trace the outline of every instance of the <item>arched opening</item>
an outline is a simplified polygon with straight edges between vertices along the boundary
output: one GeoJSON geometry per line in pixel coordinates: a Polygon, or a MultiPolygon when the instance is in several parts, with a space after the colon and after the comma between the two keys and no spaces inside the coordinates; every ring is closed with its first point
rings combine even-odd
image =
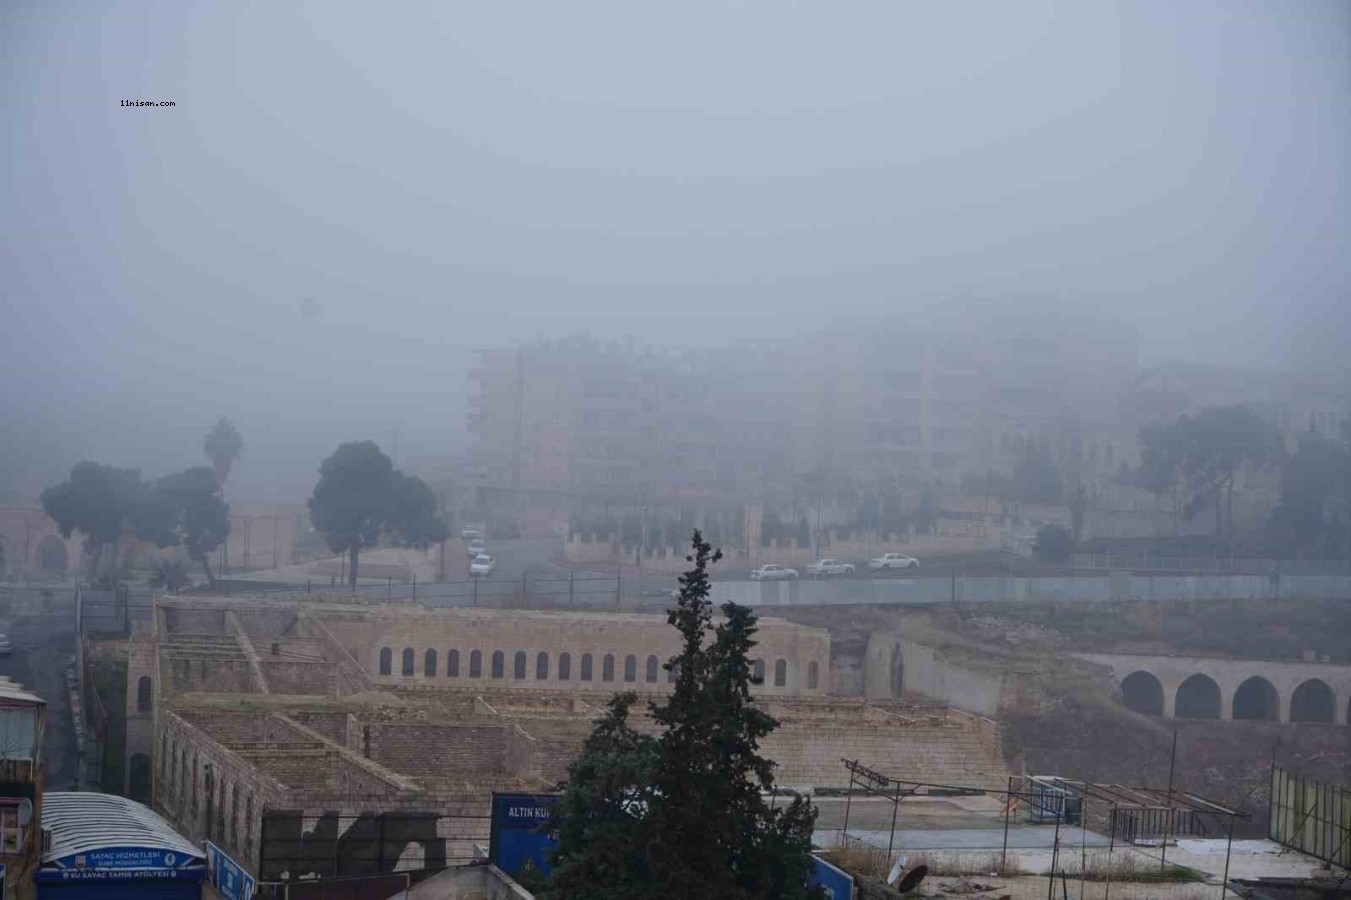
{"type": "Polygon", "coordinates": [[[561,652],[558,661],[558,678],[561,682],[570,680],[570,664],[571,660],[569,652],[561,652]]]}
{"type": "Polygon", "coordinates": [[[458,650],[452,649],[447,652],[446,677],[459,677],[459,654],[458,650]]]}
{"type": "Polygon", "coordinates": [[[147,754],[139,753],[133,755],[130,760],[128,788],[129,798],[140,803],[146,804],[150,803],[151,781],[151,761],[147,754]]]}
{"type": "Polygon", "coordinates": [[[437,651],[434,649],[427,649],[424,655],[424,676],[429,677],[435,676],[437,671],[437,651]]]}
{"type": "Polygon", "coordinates": [[[1198,673],[1183,681],[1177,691],[1175,701],[1175,716],[1179,718],[1214,719],[1220,718],[1221,708],[1220,690],[1215,681],[1204,674],[1198,673]]]}
{"type": "Polygon", "coordinates": [[[470,660],[469,677],[474,678],[479,678],[482,674],[482,655],[480,650],[472,650],[470,656],[470,660]]]}
{"type": "Polygon", "coordinates": [[[55,535],[48,535],[41,540],[37,547],[37,566],[40,571],[51,574],[62,574],[67,570],[69,562],[69,555],[64,541],[55,535]]]}
{"type": "Polygon", "coordinates": [[[411,648],[405,648],[402,653],[402,661],[401,674],[404,676],[413,676],[415,671],[415,651],[411,648]]]}
{"type": "Polygon", "coordinates": [[[138,679],[137,698],[137,712],[148,712],[152,709],[153,695],[153,690],[151,676],[142,676],[138,679]]]}
{"type": "Polygon", "coordinates": [[[503,650],[498,650],[493,652],[491,659],[491,677],[495,679],[500,679],[504,677],[504,670],[505,658],[503,650]]]}
{"type": "Polygon", "coordinates": [[[654,683],[658,681],[658,675],[659,663],[658,658],[654,655],[650,655],[646,661],[646,665],[645,678],[647,683],[654,683]]]}
{"type": "Polygon", "coordinates": [[[615,675],[615,657],[611,654],[606,654],[603,659],[602,664],[602,681],[607,682],[613,682],[615,675]]]}
{"type": "Polygon", "coordinates": [[[527,668],[527,656],[526,652],[522,650],[517,650],[514,655],[513,674],[514,679],[522,680],[526,678],[527,668]]]}
{"type": "Polygon", "coordinates": [[[1233,719],[1256,720],[1278,720],[1280,707],[1279,695],[1272,684],[1261,676],[1254,676],[1244,681],[1235,692],[1232,703],[1232,715],[1233,719]]]}
{"type": "Polygon", "coordinates": [[[783,659],[776,660],[774,671],[774,687],[785,687],[787,675],[787,662],[783,659]]]}
{"type": "Polygon", "coordinates": [[[814,690],[818,688],[819,672],[818,662],[814,661],[810,661],[808,668],[808,690],[814,690]]]}
{"type": "Polygon", "coordinates": [[[1334,721],[1335,700],[1331,688],[1320,679],[1308,679],[1299,685],[1291,696],[1290,719],[1293,722],[1317,722],[1330,723],[1334,721]]]}
{"type": "Polygon", "coordinates": [[[904,672],[904,656],[898,644],[893,649],[889,670],[890,692],[892,697],[898,697],[902,695],[905,689],[904,672]]]}
{"type": "Polygon", "coordinates": [[[764,659],[755,659],[753,665],[753,679],[755,684],[763,684],[765,680],[766,667],[764,659]]]}
{"type": "Polygon", "coordinates": [[[1121,684],[1123,702],[1129,708],[1137,712],[1162,717],[1164,710],[1164,696],[1162,684],[1153,674],[1143,671],[1136,671],[1125,678],[1121,684]]]}
{"type": "Polygon", "coordinates": [[[637,660],[636,655],[630,654],[625,657],[624,668],[624,681],[630,683],[635,682],[637,678],[637,660]]]}
{"type": "Polygon", "coordinates": [[[381,649],[379,657],[379,675],[392,675],[392,650],[387,647],[381,649]]]}
{"type": "Polygon", "coordinates": [[[585,681],[591,681],[593,678],[593,659],[592,654],[587,653],[582,655],[581,659],[580,674],[580,680],[585,681]]]}
{"type": "Polygon", "coordinates": [[[549,658],[547,652],[542,651],[537,654],[536,665],[536,680],[547,680],[549,676],[549,658]]]}

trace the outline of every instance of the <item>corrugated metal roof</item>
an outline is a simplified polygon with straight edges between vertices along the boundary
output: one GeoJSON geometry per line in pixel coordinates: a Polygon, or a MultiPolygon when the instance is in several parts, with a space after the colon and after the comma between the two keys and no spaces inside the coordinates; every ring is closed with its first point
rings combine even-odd
{"type": "Polygon", "coordinates": [[[44,864],[72,854],[120,847],[140,847],[170,850],[204,859],[204,853],[176,831],[168,822],[145,806],[123,797],[89,792],[50,792],[45,794],[42,803],[42,826],[51,830],[51,848],[42,855],[44,864]]]}
{"type": "Polygon", "coordinates": [[[26,690],[19,684],[4,676],[0,676],[0,700],[13,700],[29,702],[45,706],[46,701],[40,697],[26,690]]]}

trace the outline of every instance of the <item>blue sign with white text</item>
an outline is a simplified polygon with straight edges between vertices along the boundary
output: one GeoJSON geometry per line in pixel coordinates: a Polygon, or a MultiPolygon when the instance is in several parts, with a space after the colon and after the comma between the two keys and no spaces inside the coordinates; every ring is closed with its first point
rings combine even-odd
{"type": "Polygon", "coordinates": [[[219,847],[208,841],[205,843],[208,881],[226,900],[252,900],[256,884],[255,879],[219,847]]]}
{"type": "Polygon", "coordinates": [[[128,846],[107,848],[69,855],[56,860],[51,864],[62,869],[95,869],[99,870],[144,869],[172,869],[201,864],[201,858],[183,852],[154,848],[128,846]]]}
{"type": "Polygon", "coordinates": [[[509,875],[516,875],[528,860],[543,873],[551,872],[550,856],[557,848],[557,838],[549,824],[560,799],[559,795],[537,794],[494,794],[493,801],[490,846],[490,861],[509,875]]]}

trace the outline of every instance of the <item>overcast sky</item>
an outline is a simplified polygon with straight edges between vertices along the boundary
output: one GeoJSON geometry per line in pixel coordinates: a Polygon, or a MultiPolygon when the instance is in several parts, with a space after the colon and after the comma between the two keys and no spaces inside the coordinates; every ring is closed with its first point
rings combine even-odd
{"type": "Polygon", "coordinates": [[[1343,355],[1351,337],[1351,4],[1342,0],[1058,2],[603,2],[419,3],[0,1],[0,113],[3,117],[0,266],[0,498],[46,483],[82,456],[161,472],[200,460],[200,436],[221,413],[236,419],[249,445],[231,488],[245,504],[304,497],[320,458],[342,439],[400,436],[402,454],[462,448],[468,347],[583,329],[663,344],[726,344],[798,335],[831,321],[910,311],[950,297],[1044,294],[1115,311],[1139,326],[1142,355],[1288,366],[1343,355]],[[122,108],[120,100],[172,100],[176,107],[122,108]]]}

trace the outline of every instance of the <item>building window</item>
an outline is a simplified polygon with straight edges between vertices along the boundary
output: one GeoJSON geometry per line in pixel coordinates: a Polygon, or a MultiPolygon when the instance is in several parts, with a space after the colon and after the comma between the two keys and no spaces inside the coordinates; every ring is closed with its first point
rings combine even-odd
{"type": "Polygon", "coordinates": [[[238,786],[235,784],[231,786],[231,807],[229,827],[229,840],[232,847],[238,849],[239,827],[239,803],[238,786]]]}
{"type": "Polygon", "coordinates": [[[547,680],[549,676],[549,658],[547,653],[542,651],[537,654],[536,665],[536,680],[547,680]]]}
{"type": "Polygon", "coordinates": [[[452,649],[447,652],[447,658],[446,673],[447,677],[459,677],[459,655],[458,650],[452,649]]]}
{"type": "Polygon", "coordinates": [[[650,655],[646,661],[646,681],[649,683],[655,683],[658,679],[658,673],[659,663],[658,658],[654,655],[650,655]]]}
{"type": "Polygon", "coordinates": [[[491,660],[491,677],[495,679],[500,679],[504,677],[504,651],[498,650],[493,653],[491,660]]]}
{"type": "Polygon", "coordinates": [[[766,666],[763,659],[758,659],[754,661],[753,677],[755,684],[763,684],[765,679],[766,666]]]}
{"type": "Polygon", "coordinates": [[[613,682],[615,674],[615,660],[613,654],[607,654],[603,657],[602,668],[602,681],[607,682],[613,682]]]}
{"type": "Polygon", "coordinates": [[[436,675],[437,667],[437,651],[434,649],[429,649],[425,652],[424,659],[424,675],[428,677],[432,677],[436,675]]]}
{"type": "Polygon", "coordinates": [[[411,648],[405,648],[402,653],[402,663],[401,674],[404,676],[410,676],[414,675],[415,669],[415,651],[411,648]]]}
{"type": "Polygon", "coordinates": [[[808,682],[807,686],[809,690],[815,690],[818,686],[818,663],[815,661],[810,661],[808,668],[808,682]]]}
{"type": "Polygon", "coordinates": [[[513,677],[516,679],[525,679],[527,670],[527,656],[526,652],[522,650],[518,650],[514,655],[513,677]]]}
{"type": "Polygon", "coordinates": [[[624,666],[624,680],[631,683],[636,681],[637,675],[637,660],[635,655],[631,654],[626,656],[624,666]]]}
{"type": "Polygon", "coordinates": [[[392,674],[392,650],[387,647],[381,649],[379,659],[379,674],[387,676],[392,674]]]}
{"type": "Polygon", "coordinates": [[[558,661],[558,679],[561,681],[568,681],[570,678],[570,655],[567,651],[560,654],[558,661]]]}
{"type": "Polygon", "coordinates": [[[137,712],[147,712],[151,710],[152,704],[152,697],[153,691],[151,678],[148,676],[143,676],[138,679],[137,700],[137,712]]]}
{"type": "Polygon", "coordinates": [[[785,659],[780,659],[775,662],[774,679],[774,685],[777,687],[784,687],[786,684],[787,664],[785,659]]]}
{"type": "Polygon", "coordinates": [[[470,655],[469,677],[474,678],[479,678],[482,674],[482,667],[481,652],[478,650],[473,650],[470,655]]]}

